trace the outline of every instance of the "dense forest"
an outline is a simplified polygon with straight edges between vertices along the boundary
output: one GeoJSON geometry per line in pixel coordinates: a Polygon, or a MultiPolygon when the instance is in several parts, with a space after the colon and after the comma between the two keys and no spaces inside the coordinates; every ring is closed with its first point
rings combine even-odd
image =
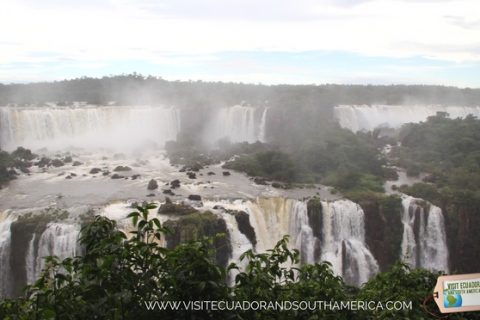
{"type": "Polygon", "coordinates": [[[339,104],[400,104],[407,103],[440,104],[472,106],[477,105],[480,98],[480,89],[417,85],[394,85],[388,86],[327,84],[323,85],[270,85],[195,81],[168,81],[161,78],[133,73],[128,75],[106,76],[100,79],[84,77],[76,79],[50,82],[23,84],[0,84],[0,105],[15,103],[21,105],[48,102],[56,102],[87,101],[93,104],[103,104],[109,101],[115,101],[118,105],[161,104],[181,108],[198,109],[231,106],[245,101],[254,106],[264,105],[268,101],[272,106],[316,109],[329,108],[339,104]]]}

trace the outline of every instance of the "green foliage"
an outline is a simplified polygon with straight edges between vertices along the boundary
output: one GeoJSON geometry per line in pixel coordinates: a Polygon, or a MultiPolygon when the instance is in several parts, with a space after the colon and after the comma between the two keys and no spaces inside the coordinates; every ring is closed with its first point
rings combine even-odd
{"type": "Polygon", "coordinates": [[[384,172],[382,165],[386,163],[379,155],[378,150],[369,146],[361,139],[349,131],[327,122],[316,115],[309,114],[294,118],[299,122],[294,125],[301,131],[294,134],[300,141],[287,146],[284,151],[265,151],[237,158],[233,161],[225,163],[224,167],[245,172],[249,175],[256,176],[264,176],[286,182],[298,182],[310,184],[318,182],[334,186],[341,190],[359,189],[380,192],[384,192],[383,183],[381,176],[384,172]]]}
{"type": "Polygon", "coordinates": [[[400,104],[407,98],[415,104],[433,104],[477,106],[480,99],[480,90],[476,89],[439,86],[411,85],[387,85],[383,86],[326,84],[322,85],[271,85],[198,81],[168,81],[158,77],[135,73],[129,74],[115,75],[98,78],[83,77],[69,80],[23,84],[0,85],[1,104],[14,103],[23,104],[30,102],[58,101],[57,105],[68,105],[68,101],[87,101],[92,104],[105,105],[106,101],[116,101],[116,105],[174,105],[183,108],[190,108],[202,111],[209,108],[237,104],[244,100],[255,105],[264,105],[267,99],[271,105],[284,109],[290,113],[306,108],[315,108],[324,116],[329,114],[325,109],[340,104],[400,104]]]}
{"type": "Polygon", "coordinates": [[[435,186],[430,184],[422,183],[417,183],[411,186],[405,185],[400,186],[398,189],[400,191],[414,197],[424,199],[429,201],[434,202],[438,199],[440,195],[435,186]]]}
{"type": "Polygon", "coordinates": [[[52,165],[56,167],[64,166],[64,163],[59,159],[53,159],[51,162],[52,165]]]}
{"type": "Polygon", "coordinates": [[[117,166],[113,171],[117,172],[126,171],[131,171],[132,169],[130,167],[126,166],[117,166]]]}
{"type": "MultiPolygon", "coordinates": [[[[363,285],[362,289],[356,297],[357,301],[401,301],[408,305],[411,301],[412,309],[392,310],[381,310],[375,313],[375,319],[423,319],[426,313],[422,305],[427,296],[432,295],[432,289],[435,287],[438,277],[445,274],[442,272],[435,274],[425,269],[417,269],[411,270],[408,264],[403,261],[397,261],[393,266],[389,268],[389,272],[376,274],[375,277],[363,285]]],[[[435,304],[430,304],[429,309],[434,312],[440,313],[435,304]]]]}
{"type": "Polygon", "coordinates": [[[183,204],[165,203],[160,206],[158,213],[163,214],[170,214],[189,215],[195,213],[199,213],[197,212],[199,211],[190,206],[183,204]]]}
{"type": "Polygon", "coordinates": [[[9,172],[8,167],[12,166],[12,165],[14,161],[13,157],[7,152],[0,149],[0,186],[5,183],[14,179],[16,179],[15,175],[9,172]]]}
{"type": "Polygon", "coordinates": [[[448,114],[439,112],[436,116],[429,117],[428,121],[417,124],[410,124],[405,126],[400,133],[402,148],[395,147],[394,154],[400,157],[396,162],[397,165],[407,168],[407,174],[416,176],[422,171],[431,173],[423,181],[435,184],[439,189],[448,186],[457,189],[478,191],[480,187],[480,135],[480,121],[471,115],[463,119],[459,118],[453,119],[448,118],[448,114]]]}
{"type": "Polygon", "coordinates": [[[245,172],[249,175],[254,176],[265,176],[276,180],[288,182],[293,182],[295,178],[295,164],[289,155],[280,151],[265,151],[241,157],[227,163],[222,167],[225,168],[232,169],[245,172]]]}
{"type": "Polygon", "coordinates": [[[147,187],[148,190],[153,190],[158,188],[158,184],[156,180],[152,179],[149,182],[148,186],[147,187]]]}
{"type": "Polygon", "coordinates": [[[277,188],[282,188],[282,185],[281,184],[277,182],[273,182],[271,185],[272,187],[277,188]]]}
{"type": "Polygon", "coordinates": [[[32,153],[30,149],[26,149],[22,147],[17,147],[17,149],[10,154],[15,158],[17,158],[28,161],[32,160],[38,157],[38,155],[32,153]]]}

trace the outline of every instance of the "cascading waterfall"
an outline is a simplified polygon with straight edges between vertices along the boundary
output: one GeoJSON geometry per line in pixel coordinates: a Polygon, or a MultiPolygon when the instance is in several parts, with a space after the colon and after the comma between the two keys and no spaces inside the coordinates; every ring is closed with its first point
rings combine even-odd
{"type": "Polygon", "coordinates": [[[354,132],[364,129],[370,131],[381,125],[387,124],[393,128],[398,128],[405,123],[426,121],[428,116],[435,116],[437,112],[447,112],[452,119],[460,117],[465,118],[469,113],[480,118],[480,107],[472,107],[450,106],[446,107],[440,106],[410,106],[388,105],[374,105],[370,106],[366,105],[340,105],[334,108],[335,119],[339,121],[341,127],[349,129],[354,132]]]}
{"type": "Polygon", "coordinates": [[[443,270],[449,273],[448,262],[448,246],[447,248],[444,220],[441,208],[431,205],[429,211],[425,229],[421,230],[421,234],[423,235],[420,247],[423,258],[421,262],[421,267],[437,272],[443,270]]]}
{"type": "Polygon", "coordinates": [[[11,241],[11,235],[10,226],[16,219],[15,215],[13,214],[11,210],[7,210],[0,213],[0,297],[9,297],[11,293],[11,288],[12,284],[10,263],[11,241]]]}
{"type": "Polygon", "coordinates": [[[435,272],[442,270],[449,272],[448,263],[448,249],[446,241],[446,237],[444,220],[442,212],[440,208],[430,204],[427,218],[424,208],[416,203],[421,199],[405,196],[402,201],[404,210],[402,218],[402,222],[404,225],[404,232],[402,244],[402,257],[409,251],[410,252],[408,261],[412,268],[425,268],[435,272]],[[419,229],[414,230],[415,226],[419,229]]]}
{"type": "Polygon", "coordinates": [[[0,107],[0,143],[3,148],[14,148],[19,145],[35,150],[46,146],[58,149],[72,145],[85,148],[92,147],[140,147],[143,140],[153,141],[162,147],[167,140],[175,140],[180,128],[180,111],[175,109],[167,109],[155,107],[95,107],[64,108],[53,107],[33,108],[20,108],[0,107]]]}
{"type": "Polygon", "coordinates": [[[408,255],[409,258],[406,260],[414,269],[417,264],[417,246],[413,229],[415,221],[416,214],[416,210],[419,209],[423,214],[423,208],[417,205],[413,202],[411,197],[406,197],[402,199],[403,210],[402,221],[404,227],[404,231],[403,235],[401,249],[402,247],[402,257],[408,255]]]}
{"type": "Polygon", "coordinates": [[[219,111],[217,121],[214,126],[215,130],[213,140],[228,136],[232,142],[241,142],[246,141],[250,143],[256,142],[258,140],[263,141],[265,134],[266,112],[265,108],[260,120],[260,114],[259,112],[260,108],[237,106],[222,108],[219,111]]]}
{"type": "Polygon", "coordinates": [[[49,223],[46,230],[45,230],[40,239],[38,245],[38,254],[36,258],[36,264],[34,273],[41,271],[44,266],[44,261],[41,257],[53,255],[58,256],[62,260],[68,257],[73,257],[77,255],[77,251],[79,248],[77,242],[81,228],[79,224],[53,223],[49,223]]]}
{"type": "MultiPolygon", "coordinates": [[[[332,263],[335,274],[342,276],[347,283],[360,285],[368,280],[379,268],[375,259],[365,244],[365,232],[364,213],[360,206],[348,200],[338,200],[334,202],[321,201],[321,210],[314,214],[309,213],[306,202],[282,198],[257,198],[253,200],[237,200],[232,203],[228,201],[204,201],[204,210],[214,210],[226,222],[233,251],[229,263],[236,262],[243,269],[248,261],[239,262],[240,255],[251,248],[260,254],[274,247],[276,243],[286,235],[290,235],[289,247],[299,249],[301,263],[313,264],[322,261],[328,261],[332,263]],[[211,209],[217,205],[232,210],[246,211],[249,215],[249,221],[255,232],[255,247],[239,229],[235,215],[219,210],[211,209]],[[315,225],[323,230],[313,230],[315,225]]],[[[419,199],[404,196],[403,203],[404,209],[402,220],[404,227],[404,235],[402,245],[402,253],[410,251],[412,267],[423,267],[434,271],[441,270],[448,271],[448,253],[444,228],[443,216],[440,208],[431,205],[427,215],[422,207],[415,202],[419,199]]],[[[49,224],[42,235],[32,235],[27,245],[25,267],[28,284],[34,283],[37,273],[44,267],[43,256],[56,255],[63,259],[79,254],[78,240],[80,225],[65,221],[49,224]],[[34,245],[38,242],[38,250],[34,245]]],[[[8,294],[11,287],[10,280],[10,226],[16,217],[8,211],[0,213],[0,279],[2,294],[8,294]]],[[[134,229],[129,219],[124,219],[132,209],[127,203],[115,203],[105,207],[103,214],[119,221],[119,226],[126,232],[134,229]]],[[[178,216],[156,215],[163,222],[178,216]]],[[[236,274],[232,272],[229,276],[230,282],[236,274]]],[[[160,241],[158,245],[166,245],[160,241]]]]}
{"type": "Polygon", "coordinates": [[[257,198],[255,202],[248,201],[244,203],[245,207],[245,211],[249,214],[251,224],[255,230],[257,238],[256,250],[260,252],[265,252],[275,246],[278,241],[286,235],[294,236],[290,234],[290,229],[291,215],[297,201],[292,199],[276,198],[270,198],[266,199],[262,198],[257,198]]]}
{"type": "MultiPolygon", "coordinates": [[[[226,223],[227,227],[229,231],[230,241],[232,249],[232,255],[227,264],[233,263],[237,263],[241,271],[245,271],[245,269],[248,263],[247,259],[240,262],[240,256],[245,252],[249,250],[253,249],[253,245],[244,234],[240,232],[235,218],[232,214],[224,213],[220,215],[226,223]]],[[[238,270],[232,270],[229,274],[229,283],[231,283],[239,272],[238,270]]]]}
{"type": "Polygon", "coordinates": [[[36,271],[36,259],[34,243],[35,243],[36,234],[34,233],[31,241],[30,241],[26,255],[25,265],[26,271],[27,280],[27,284],[33,284],[36,280],[37,276],[36,271]]]}
{"type": "Polygon", "coordinates": [[[260,128],[259,140],[262,142],[266,142],[266,123],[268,107],[267,106],[264,110],[263,114],[261,119],[260,128]]]}
{"type": "Polygon", "coordinates": [[[379,271],[378,265],[375,259],[365,244],[364,212],[359,205],[347,200],[340,200],[335,202],[322,202],[323,214],[323,226],[322,260],[330,261],[336,274],[342,276],[347,283],[358,285],[365,283],[375,273],[379,271]]]}
{"type": "Polygon", "coordinates": [[[312,228],[310,227],[309,222],[307,211],[307,204],[304,202],[296,202],[293,208],[290,221],[290,234],[292,238],[291,241],[300,252],[300,259],[302,264],[305,263],[312,264],[319,261],[318,260],[319,257],[315,257],[315,243],[319,241],[314,237],[312,228]]]}
{"type": "MultiPolygon", "coordinates": [[[[255,230],[257,243],[254,249],[258,252],[263,252],[274,247],[277,242],[285,235],[290,235],[289,247],[299,249],[301,262],[312,264],[324,260],[330,261],[336,274],[343,276],[348,283],[359,285],[367,281],[373,273],[378,272],[378,265],[374,257],[366,247],[364,237],[364,212],[357,204],[347,200],[342,200],[331,203],[322,202],[323,214],[322,229],[323,239],[317,239],[309,222],[307,204],[298,200],[279,198],[257,198],[256,201],[237,201],[231,205],[221,204],[226,208],[234,210],[243,210],[249,214],[251,224],[255,230]],[[321,257],[320,252],[324,253],[321,257]]],[[[239,232],[235,221],[228,214],[224,214],[226,220],[229,225],[232,243],[239,242],[246,248],[252,247],[247,238],[239,232]]],[[[240,256],[242,248],[234,249],[234,256],[240,256]]],[[[236,261],[232,256],[232,262],[236,261]]]]}

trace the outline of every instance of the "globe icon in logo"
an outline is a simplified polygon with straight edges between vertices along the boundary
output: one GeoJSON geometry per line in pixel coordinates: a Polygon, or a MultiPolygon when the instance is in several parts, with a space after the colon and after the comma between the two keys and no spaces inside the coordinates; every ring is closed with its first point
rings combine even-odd
{"type": "Polygon", "coordinates": [[[462,299],[461,295],[456,293],[455,289],[445,289],[443,292],[444,303],[444,307],[447,308],[452,308],[461,307],[462,305],[462,299]]]}

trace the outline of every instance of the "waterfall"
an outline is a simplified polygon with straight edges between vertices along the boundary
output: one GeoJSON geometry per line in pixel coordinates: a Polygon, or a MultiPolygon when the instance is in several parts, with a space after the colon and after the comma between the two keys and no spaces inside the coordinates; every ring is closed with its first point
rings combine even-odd
{"type": "Polygon", "coordinates": [[[223,137],[228,136],[232,142],[241,142],[246,141],[250,143],[256,142],[258,140],[262,141],[265,135],[266,109],[264,111],[261,119],[259,119],[259,111],[260,109],[252,107],[245,107],[237,105],[232,107],[222,108],[219,111],[216,124],[212,127],[214,128],[213,139],[216,140],[223,137]]]}
{"type": "Polygon", "coordinates": [[[423,214],[423,208],[415,204],[411,197],[406,197],[402,199],[402,200],[403,209],[402,220],[404,227],[404,229],[401,248],[402,256],[403,257],[408,254],[409,258],[406,260],[414,269],[417,265],[417,246],[413,229],[416,215],[416,211],[419,207],[423,214]]]}
{"type": "Polygon", "coordinates": [[[260,128],[259,140],[262,142],[266,142],[266,119],[268,108],[267,106],[264,110],[263,114],[261,119],[260,128]]]}
{"type": "Polygon", "coordinates": [[[426,227],[420,233],[424,235],[421,239],[421,244],[420,246],[423,258],[421,262],[421,267],[437,272],[443,270],[448,273],[449,272],[448,265],[448,246],[447,248],[444,220],[441,208],[431,205],[429,210],[426,227]]]}
{"type": "Polygon", "coordinates": [[[336,274],[342,276],[347,283],[358,285],[365,283],[375,273],[379,271],[378,265],[375,259],[365,244],[364,212],[359,205],[347,200],[340,200],[335,202],[322,202],[323,212],[323,222],[324,228],[323,233],[322,260],[330,261],[336,274]]]}
{"type": "Polygon", "coordinates": [[[20,108],[0,107],[0,143],[3,148],[14,148],[19,145],[35,150],[46,146],[55,150],[73,145],[77,147],[139,147],[144,140],[153,141],[163,148],[165,141],[175,140],[180,128],[180,114],[178,110],[153,107],[95,107],[64,108],[53,107],[35,108],[20,108]]]}
{"type": "Polygon", "coordinates": [[[444,220],[442,212],[440,208],[430,204],[427,218],[424,208],[415,202],[421,200],[409,196],[405,196],[402,201],[404,210],[403,209],[402,222],[404,225],[404,231],[402,243],[402,258],[408,251],[410,252],[408,261],[412,268],[425,268],[435,272],[442,270],[449,273],[448,262],[448,249],[446,241],[446,236],[444,220]]]}
{"type": "Polygon", "coordinates": [[[25,262],[26,273],[27,279],[27,284],[29,285],[33,284],[36,280],[37,278],[36,269],[36,261],[35,248],[34,246],[36,234],[34,233],[31,241],[30,241],[26,255],[25,262]]]}
{"type": "MultiPolygon", "coordinates": [[[[257,238],[256,250],[260,252],[266,252],[274,247],[278,241],[282,239],[284,235],[290,235],[290,230],[291,214],[297,201],[292,199],[276,198],[271,198],[265,199],[257,197],[256,202],[246,201],[244,210],[249,214],[251,224],[255,230],[257,238]]],[[[289,241],[292,245],[293,236],[289,241]]]]}
{"type": "Polygon", "coordinates": [[[11,210],[7,210],[0,213],[0,298],[6,297],[10,297],[11,293],[11,289],[12,283],[10,263],[11,241],[11,235],[10,226],[16,219],[15,215],[13,214],[11,210]]]}
{"type": "Polygon", "coordinates": [[[290,221],[290,228],[291,241],[300,252],[300,259],[302,264],[304,263],[313,264],[318,261],[319,257],[315,257],[314,246],[316,239],[313,234],[313,231],[309,224],[308,216],[307,211],[307,204],[304,202],[296,202],[293,208],[290,221]]]}
{"type": "MultiPolygon", "coordinates": [[[[376,260],[365,245],[364,212],[358,205],[348,200],[342,200],[331,203],[322,202],[323,213],[322,218],[322,239],[317,239],[309,221],[307,203],[291,199],[277,198],[258,198],[254,201],[236,201],[232,204],[220,204],[225,208],[233,210],[242,210],[249,214],[251,224],[255,231],[257,242],[255,248],[256,252],[262,253],[273,248],[284,235],[290,235],[289,247],[299,249],[301,263],[314,263],[326,260],[333,264],[333,269],[337,275],[343,276],[348,283],[359,285],[367,281],[371,275],[379,270],[376,260]],[[324,253],[320,257],[320,252],[324,253]]],[[[234,252],[231,262],[236,262],[235,257],[240,255],[243,249],[252,247],[247,238],[239,232],[235,222],[228,213],[223,216],[229,226],[234,252]],[[235,243],[242,244],[235,248],[235,243]]],[[[215,204],[211,202],[210,207],[215,204]]]]}
{"type": "Polygon", "coordinates": [[[80,230],[80,224],[78,224],[49,223],[46,230],[43,233],[39,241],[38,248],[38,256],[35,269],[35,273],[42,270],[44,266],[44,261],[41,257],[54,255],[59,257],[62,260],[68,257],[73,257],[77,255],[77,242],[80,230]]]}
{"type": "MultiPolygon", "coordinates": [[[[227,227],[229,231],[230,241],[232,249],[232,255],[227,264],[233,263],[237,263],[238,267],[239,267],[241,272],[245,272],[245,269],[248,263],[247,258],[241,262],[239,262],[241,255],[245,252],[253,248],[252,244],[244,234],[240,232],[234,215],[226,213],[222,213],[221,216],[226,223],[227,227]]],[[[238,270],[232,270],[228,276],[228,283],[233,283],[236,276],[239,272],[238,270]]]]}
{"type": "Polygon", "coordinates": [[[378,126],[388,124],[389,127],[398,128],[405,123],[426,121],[428,116],[435,116],[437,112],[447,112],[452,119],[460,117],[465,118],[469,113],[480,118],[480,107],[470,107],[450,106],[446,107],[440,106],[410,106],[388,105],[374,105],[370,106],[366,105],[340,105],[334,108],[335,119],[339,121],[341,127],[346,128],[354,132],[364,129],[370,132],[378,126]]]}

